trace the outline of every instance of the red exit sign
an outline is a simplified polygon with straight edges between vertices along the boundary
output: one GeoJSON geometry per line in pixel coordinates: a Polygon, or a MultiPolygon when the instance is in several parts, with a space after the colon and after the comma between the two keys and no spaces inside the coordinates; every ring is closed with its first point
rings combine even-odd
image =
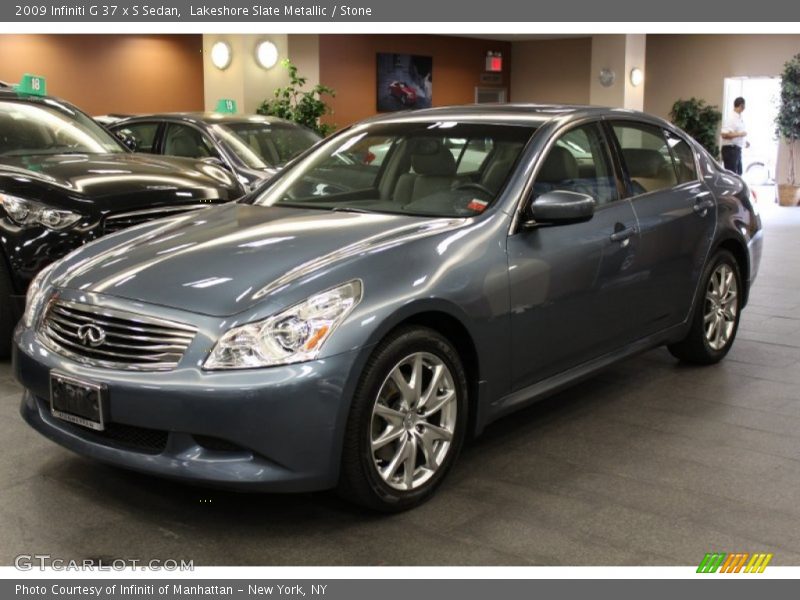
{"type": "Polygon", "coordinates": [[[491,72],[502,72],[503,61],[502,56],[495,55],[493,56],[486,56],[486,71],[491,72]]]}

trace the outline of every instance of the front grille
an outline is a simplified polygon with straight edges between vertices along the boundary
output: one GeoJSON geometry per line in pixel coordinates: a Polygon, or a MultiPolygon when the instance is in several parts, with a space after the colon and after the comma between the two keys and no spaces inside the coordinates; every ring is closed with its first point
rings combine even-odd
{"type": "Polygon", "coordinates": [[[194,327],[154,317],[91,305],[65,301],[56,299],[49,304],[42,323],[41,336],[48,347],[58,353],[83,363],[108,368],[138,370],[169,370],[177,365],[197,332],[194,327]]]}
{"type": "Polygon", "coordinates": [[[160,454],[165,450],[169,434],[165,431],[115,423],[107,423],[104,431],[95,431],[87,429],[81,429],[81,436],[105,445],[112,445],[151,454],[160,454]]]}
{"type": "Polygon", "coordinates": [[[130,227],[161,218],[187,212],[210,207],[210,204],[191,204],[193,205],[170,206],[146,209],[122,213],[110,214],[105,217],[103,229],[106,234],[112,233],[130,227]]]}

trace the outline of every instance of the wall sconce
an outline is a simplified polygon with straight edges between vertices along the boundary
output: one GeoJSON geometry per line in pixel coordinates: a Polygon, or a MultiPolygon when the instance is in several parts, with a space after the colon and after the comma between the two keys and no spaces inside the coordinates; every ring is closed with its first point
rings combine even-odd
{"type": "Polygon", "coordinates": [[[270,69],[277,63],[279,54],[276,45],[270,41],[262,41],[256,45],[256,60],[259,65],[265,69],[270,69]]]}
{"type": "Polygon", "coordinates": [[[638,67],[632,69],[630,73],[630,81],[633,86],[636,87],[642,84],[644,80],[644,74],[642,70],[638,67]]]}
{"type": "Polygon", "coordinates": [[[227,43],[223,41],[217,41],[212,45],[211,52],[211,61],[214,66],[219,69],[222,70],[226,69],[230,64],[232,59],[232,53],[231,46],[227,43]]]}

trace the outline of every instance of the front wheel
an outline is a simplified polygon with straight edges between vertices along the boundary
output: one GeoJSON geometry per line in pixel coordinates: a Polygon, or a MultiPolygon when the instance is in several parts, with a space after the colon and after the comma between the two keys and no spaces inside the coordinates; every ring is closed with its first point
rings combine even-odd
{"type": "Polygon", "coordinates": [[[668,347],[669,351],[676,357],[685,362],[706,365],[718,362],[728,353],[734,341],[738,328],[743,288],[739,266],[733,255],[725,250],[720,250],[713,258],[704,274],[702,295],[697,301],[689,333],[685,339],[668,347]]]}
{"type": "Polygon", "coordinates": [[[399,331],[377,347],[366,366],[352,403],[343,450],[339,491],[346,498],[372,509],[387,512],[404,510],[420,504],[431,496],[453,464],[463,442],[467,419],[467,381],[459,356],[451,344],[435,331],[420,326],[399,331]]]}

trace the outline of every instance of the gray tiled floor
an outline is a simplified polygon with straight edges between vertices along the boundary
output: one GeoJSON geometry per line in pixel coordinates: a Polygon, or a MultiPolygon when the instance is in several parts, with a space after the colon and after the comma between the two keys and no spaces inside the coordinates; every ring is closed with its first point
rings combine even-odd
{"type": "Polygon", "coordinates": [[[420,564],[696,564],[709,549],[775,552],[774,564],[800,564],[800,244],[800,209],[769,208],[765,215],[768,236],[760,278],[744,315],[737,343],[723,364],[704,369],[679,366],[665,350],[657,350],[614,367],[594,379],[490,427],[486,434],[467,447],[450,479],[434,500],[414,511],[388,518],[365,514],[326,494],[280,497],[207,491],[112,469],[75,456],[39,437],[17,417],[18,388],[10,377],[8,364],[0,364],[0,564],[9,564],[16,554],[41,552],[64,558],[185,558],[200,564],[321,564],[325,565],[420,564]]]}

